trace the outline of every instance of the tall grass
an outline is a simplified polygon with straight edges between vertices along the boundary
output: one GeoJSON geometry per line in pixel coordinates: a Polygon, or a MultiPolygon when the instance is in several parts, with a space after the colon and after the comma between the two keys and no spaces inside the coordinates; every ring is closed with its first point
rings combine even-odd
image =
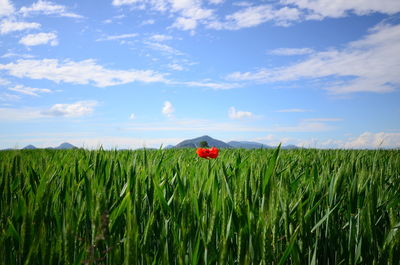
{"type": "Polygon", "coordinates": [[[0,152],[0,264],[18,264],[325,264],[400,264],[400,152],[396,150],[358,151],[340,150],[278,150],[222,150],[216,160],[207,160],[196,157],[194,150],[188,149],[178,150],[98,151],[78,150],[17,150],[0,152]]]}

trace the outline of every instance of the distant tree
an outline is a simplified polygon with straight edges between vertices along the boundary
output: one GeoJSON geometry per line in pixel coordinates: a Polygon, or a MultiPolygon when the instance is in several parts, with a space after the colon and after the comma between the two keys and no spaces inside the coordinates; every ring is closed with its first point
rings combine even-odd
{"type": "Polygon", "coordinates": [[[199,144],[200,147],[203,148],[208,148],[209,146],[207,142],[208,141],[201,141],[199,144]]]}

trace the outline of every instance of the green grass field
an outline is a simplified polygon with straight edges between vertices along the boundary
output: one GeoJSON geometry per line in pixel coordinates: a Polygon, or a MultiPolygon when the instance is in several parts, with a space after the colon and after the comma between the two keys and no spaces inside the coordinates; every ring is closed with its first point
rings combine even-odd
{"type": "Polygon", "coordinates": [[[400,264],[400,150],[361,151],[353,150],[221,150],[218,159],[206,160],[197,157],[194,149],[167,150],[110,151],[66,150],[17,150],[0,152],[0,264],[258,264],[400,264]]]}

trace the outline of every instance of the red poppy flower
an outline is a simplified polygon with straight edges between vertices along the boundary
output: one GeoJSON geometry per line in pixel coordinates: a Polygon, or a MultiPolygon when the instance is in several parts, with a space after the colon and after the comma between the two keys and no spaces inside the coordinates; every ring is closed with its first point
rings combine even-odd
{"type": "Polygon", "coordinates": [[[218,157],[218,153],[219,151],[216,147],[212,147],[209,152],[209,157],[215,159],[213,158],[217,158],[218,157]]]}
{"type": "Polygon", "coordinates": [[[217,158],[218,156],[218,151],[219,151],[216,147],[212,147],[211,149],[202,148],[198,148],[196,151],[196,152],[198,155],[200,157],[208,159],[209,158],[217,158]]]}

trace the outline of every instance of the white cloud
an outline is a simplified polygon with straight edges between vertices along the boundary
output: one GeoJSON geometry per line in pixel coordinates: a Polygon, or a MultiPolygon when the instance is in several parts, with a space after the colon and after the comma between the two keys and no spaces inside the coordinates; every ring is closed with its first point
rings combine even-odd
{"type": "Polygon", "coordinates": [[[400,75],[397,73],[400,68],[400,62],[399,58],[400,50],[400,25],[391,25],[381,24],[371,29],[369,34],[362,39],[348,44],[345,48],[313,53],[306,59],[287,67],[268,69],[262,69],[255,72],[236,72],[229,75],[228,78],[233,80],[252,81],[263,83],[304,79],[327,77],[350,77],[350,80],[323,87],[332,93],[373,92],[383,93],[392,91],[400,85],[400,75]]]}
{"type": "Polygon", "coordinates": [[[331,17],[335,18],[347,16],[351,12],[352,12],[358,15],[366,15],[374,12],[378,12],[386,14],[394,14],[400,11],[400,2],[397,0],[368,0],[346,1],[317,0],[285,0],[281,3],[288,4],[292,4],[302,9],[309,10],[307,11],[312,12],[308,15],[308,19],[322,19],[327,17],[331,17]]]}
{"type": "Polygon", "coordinates": [[[367,148],[400,148],[400,133],[389,133],[383,132],[375,133],[369,132],[365,132],[354,139],[348,140],[341,145],[345,148],[362,148],[360,149],[367,148]]]}
{"type": "Polygon", "coordinates": [[[134,82],[143,82],[147,83],[152,82],[167,82],[162,75],[151,70],[115,70],[107,69],[102,66],[97,64],[94,60],[90,59],[77,62],[66,60],[61,62],[56,59],[43,59],[41,60],[18,60],[14,63],[0,64],[0,70],[5,70],[11,75],[20,78],[43,79],[47,79],[56,82],[61,82],[86,85],[84,84],[92,84],[99,87],[104,87],[129,83],[134,82]]]}
{"type": "MultiPolygon", "coordinates": [[[[112,18],[106,19],[102,21],[105,24],[109,24],[114,22],[114,21],[122,19],[126,17],[126,15],[122,14],[114,16],[112,18]]],[[[118,21],[117,23],[119,23],[118,21]]]]}
{"type": "Polygon", "coordinates": [[[14,8],[12,4],[9,0],[0,0],[0,17],[5,16],[6,16],[10,15],[14,13],[14,8]]]}
{"type": "Polygon", "coordinates": [[[172,64],[168,64],[168,67],[172,69],[172,70],[181,71],[185,70],[185,69],[184,67],[180,65],[175,63],[170,63],[172,64]]]}
{"type": "Polygon", "coordinates": [[[233,2],[232,5],[235,6],[244,7],[248,7],[253,5],[253,3],[246,1],[239,1],[237,2],[233,2]]]}
{"type": "Polygon", "coordinates": [[[108,36],[101,38],[100,38],[95,41],[104,41],[117,40],[131,38],[137,37],[139,35],[136,33],[130,33],[128,34],[124,34],[118,35],[108,36]]]}
{"type": "Polygon", "coordinates": [[[219,30],[223,29],[234,30],[251,27],[257,26],[268,21],[275,21],[276,24],[283,26],[287,26],[290,22],[294,21],[299,20],[301,14],[298,9],[294,8],[286,7],[286,6],[279,9],[275,8],[271,5],[260,5],[258,6],[252,6],[244,8],[231,14],[226,16],[224,22],[217,21],[213,21],[207,24],[208,27],[219,30]]]}
{"type": "MultiPolygon", "coordinates": [[[[153,10],[161,12],[167,12],[172,16],[177,16],[176,20],[170,27],[177,28],[183,30],[190,30],[192,33],[196,27],[201,23],[206,23],[207,20],[212,19],[214,15],[213,10],[209,9],[201,8],[202,1],[196,0],[129,0],[113,0],[112,4],[115,6],[129,5],[134,8],[139,9],[144,9],[148,7],[153,10]]],[[[221,0],[211,0],[214,4],[221,3],[221,0]]],[[[155,20],[150,20],[152,24],[155,20]]],[[[144,24],[149,24],[147,23],[141,23],[144,24]]]]}
{"type": "Polygon", "coordinates": [[[75,103],[69,104],[57,104],[53,105],[50,109],[41,111],[41,114],[46,116],[65,117],[79,117],[87,115],[92,113],[97,103],[96,101],[80,101],[75,103]]]}
{"type": "Polygon", "coordinates": [[[116,6],[127,5],[135,4],[140,2],[143,0],[113,0],[112,5],[116,6]]]}
{"type": "Polygon", "coordinates": [[[117,6],[128,5],[133,8],[143,10],[147,8],[164,13],[168,12],[169,16],[176,19],[170,27],[188,31],[194,34],[197,27],[202,24],[209,28],[220,30],[224,29],[229,30],[238,30],[243,28],[254,27],[267,22],[272,22],[279,26],[288,26],[295,22],[307,20],[321,20],[328,17],[334,17],[332,18],[347,16],[348,14],[365,15],[376,12],[387,14],[394,14],[400,12],[400,2],[397,0],[363,0],[351,1],[311,0],[297,0],[263,1],[270,4],[263,4],[255,5],[254,1],[239,1],[231,3],[233,7],[240,8],[220,19],[215,9],[204,8],[203,5],[219,5],[226,1],[222,0],[117,0],[113,0],[112,5],[117,6]]]}
{"type": "Polygon", "coordinates": [[[52,117],[64,117],[69,118],[80,117],[85,116],[90,114],[94,111],[94,107],[98,104],[96,101],[79,101],[74,103],[68,104],[55,104],[48,109],[30,108],[0,108],[0,121],[18,121],[40,119],[52,117]]]}
{"type": "Polygon", "coordinates": [[[235,119],[252,118],[253,116],[253,114],[251,112],[245,111],[236,110],[234,107],[230,107],[228,111],[228,115],[230,119],[235,119]]]}
{"type": "Polygon", "coordinates": [[[40,33],[36,34],[30,34],[20,39],[19,43],[22,44],[26,46],[33,46],[47,44],[51,44],[49,45],[54,46],[58,45],[57,35],[54,33],[40,33]]]}
{"type": "Polygon", "coordinates": [[[172,27],[177,28],[183,30],[194,30],[197,26],[197,20],[190,18],[180,17],[176,19],[176,20],[172,26],[172,27]]]}
{"type": "Polygon", "coordinates": [[[162,114],[163,114],[168,117],[172,117],[172,115],[175,110],[171,102],[169,101],[165,101],[162,109],[162,114]]]}
{"type": "Polygon", "coordinates": [[[217,4],[221,4],[226,0],[208,0],[209,3],[217,5],[217,4]]]}
{"type": "Polygon", "coordinates": [[[149,47],[155,50],[157,50],[166,53],[180,56],[184,55],[184,53],[172,47],[165,44],[160,43],[156,42],[147,42],[146,40],[145,44],[149,47]]]}
{"type": "Polygon", "coordinates": [[[175,84],[186,85],[192,87],[196,87],[211,88],[217,90],[224,90],[236,88],[241,86],[240,85],[236,83],[221,83],[211,82],[205,81],[207,82],[200,81],[202,82],[194,81],[188,81],[186,82],[172,82],[175,84]]]}
{"type": "Polygon", "coordinates": [[[168,35],[160,34],[155,34],[153,35],[149,38],[149,39],[153,41],[160,42],[173,39],[173,37],[168,35]]]}
{"type": "Polygon", "coordinates": [[[400,133],[395,133],[381,132],[375,133],[369,132],[365,132],[360,135],[356,137],[352,138],[342,139],[316,139],[318,138],[303,139],[288,137],[282,137],[271,134],[267,135],[267,136],[254,139],[255,141],[259,141],[266,144],[271,145],[277,145],[280,143],[285,144],[290,143],[300,147],[311,148],[350,149],[365,149],[388,148],[400,148],[400,133]]]}
{"type": "Polygon", "coordinates": [[[0,34],[5,34],[16,31],[21,31],[29,29],[37,29],[41,27],[42,26],[38,23],[32,22],[20,22],[9,20],[3,20],[0,24],[0,34]]]}
{"type": "Polygon", "coordinates": [[[350,149],[374,149],[385,148],[383,149],[392,148],[400,148],[400,133],[396,133],[380,132],[376,133],[368,132],[364,132],[358,136],[341,140],[337,139],[327,139],[323,140],[314,138],[310,139],[300,140],[295,141],[296,145],[305,147],[320,148],[350,149]]]}
{"type": "Polygon", "coordinates": [[[29,7],[22,7],[19,11],[23,16],[27,16],[40,14],[49,15],[57,15],[65,17],[76,18],[82,18],[82,16],[68,11],[66,7],[62,5],[58,5],[48,1],[47,1],[40,0],[35,3],[34,3],[29,7]]]}
{"type": "Polygon", "coordinates": [[[18,86],[8,88],[8,90],[16,92],[27,95],[34,96],[39,96],[40,93],[49,93],[53,92],[49,89],[37,88],[26,87],[21,85],[16,85],[18,86]]]}
{"type": "Polygon", "coordinates": [[[34,56],[29,54],[19,54],[15,53],[9,52],[1,56],[1,58],[9,58],[14,57],[29,58],[34,58],[34,56]]]}
{"type": "Polygon", "coordinates": [[[309,54],[313,52],[313,50],[309,48],[280,48],[269,51],[269,54],[278,55],[290,56],[293,55],[300,55],[309,54]]]}
{"type": "Polygon", "coordinates": [[[136,115],[133,113],[131,113],[129,117],[130,120],[132,120],[136,119],[136,115]]]}
{"type": "Polygon", "coordinates": [[[171,27],[177,28],[183,30],[188,30],[193,31],[197,26],[199,22],[206,23],[209,19],[213,18],[213,10],[209,9],[205,9],[201,8],[197,1],[177,1],[175,0],[174,3],[181,3],[178,5],[173,5],[174,9],[180,12],[180,17],[177,18],[171,27]]]}

